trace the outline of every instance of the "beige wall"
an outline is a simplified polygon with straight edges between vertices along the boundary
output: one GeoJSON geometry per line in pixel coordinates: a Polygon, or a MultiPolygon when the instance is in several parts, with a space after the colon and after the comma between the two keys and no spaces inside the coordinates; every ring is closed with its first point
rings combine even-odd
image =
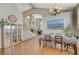
{"type": "Polygon", "coordinates": [[[77,30],[77,8],[74,8],[72,11],[72,28],[75,33],[77,30]]]}
{"type": "Polygon", "coordinates": [[[72,29],[73,27],[73,32],[77,35],[79,35],[79,4],[73,9],[72,14],[72,27],[73,25],[72,29]]]}

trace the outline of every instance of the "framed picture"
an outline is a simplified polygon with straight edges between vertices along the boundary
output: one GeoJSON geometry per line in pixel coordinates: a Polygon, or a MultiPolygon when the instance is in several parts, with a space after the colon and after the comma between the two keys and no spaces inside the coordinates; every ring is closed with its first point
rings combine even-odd
{"type": "Polygon", "coordinates": [[[16,16],[12,15],[10,15],[9,17],[8,15],[8,20],[11,22],[16,22],[17,20],[16,16]]]}
{"type": "Polygon", "coordinates": [[[64,27],[64,19],[57,19],[53,20],[48,20],[47,23],[47,28],[50,29],[63,29],[64,27]]]}

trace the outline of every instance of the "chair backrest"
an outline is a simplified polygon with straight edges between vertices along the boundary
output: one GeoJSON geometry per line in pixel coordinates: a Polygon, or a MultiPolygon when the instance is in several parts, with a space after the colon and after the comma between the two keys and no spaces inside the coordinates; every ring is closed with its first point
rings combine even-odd
{"type": "Polygon", "coordinates": [[[63,37],[61,36],[55,36],[55,41],[60,42],[64,41],[63,40],[63,37]]]}
{"type": "Polygon", "coordinates": [[[51,35],[45,35],[45,40],[51,40],[51,35]]]}
{"type": "Polygon", "coordinates": [[[50,32],[50,35],[54,35],[54,33],[50,32]]]}
{"type": "Polygon", "coordinates": [[[63,34],[59,33],[56,33],[57,36],[61,36],[63,34]]]}

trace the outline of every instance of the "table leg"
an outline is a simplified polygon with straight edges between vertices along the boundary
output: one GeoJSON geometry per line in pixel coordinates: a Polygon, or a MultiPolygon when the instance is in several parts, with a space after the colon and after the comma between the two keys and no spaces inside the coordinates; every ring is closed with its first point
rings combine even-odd
{"type": "Polygon", "coordinates": [[[61,50],[62,52],[63,45],[61,41],[61,50]]]}
{"type": "Polygon", "coordinates": [[[77,46],[76,45],[72,46],[74,47],[74,55],[77,55],[77,46]]]}
{"type": "Polygon", "coordinates": [[[45,41],[43,39],[43,47],[45,47],[45,41]]]}
{"type": "Polygon", "coordinates": [[[39,45],[41,45],[41,39],[39,39],[39,45]]]}
{"type": "Polygon", "coordinates": [[[68,50],[68,43],[67,45],[67,52],[68,50]]]}
{"type": "Polygon", "coordinates": [[[53,47],[52,44],[52,42],[50,42],[51,48],[53,47]]]}

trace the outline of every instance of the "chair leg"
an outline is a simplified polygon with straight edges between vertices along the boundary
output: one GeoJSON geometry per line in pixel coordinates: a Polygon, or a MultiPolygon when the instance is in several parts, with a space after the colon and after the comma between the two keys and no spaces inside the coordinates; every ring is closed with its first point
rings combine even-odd
{"type": "Polygon", "coordinates": [[[62,52],[63,45],[61,43],[61,50],[62,52]]]}
{"type": "Polygon", "coordinates": [[[74,47],[74,55],[77,55],[77,46],[76,45],[72,46],[74,47]]]}
{"type": "Polygon", "coordinates": [[[43,41],[43,47],[45,47],[44,40],[43,41]]]}
{"type": "Polygon", "coordinates": [[[45,41],[43,41],[43,47],[46,47],[47,46],[47,42],[45,41]]]}
{"type": "Polygon", "coordinates": [[[67,52],[68,50],[68,43],[67,45],[67,52]]]}
{"type": "Polygon", "coordinates": [[[47,46],[47,40],[46,42],[46,48],[47,46]]]}
{"type": "Polygon", "coordinates": [[[65,49],[66,45],[64,42],[64,47],[65,49]]]}
{"type": "Polygon", "coordinates": [[[52,49],[52,42],[50,42],[51,47],[52,49]]]}
{"type": "Polygon", "coordinates": [[[55,50],[56,48],[56,41],[55,43],[55,50]]]}
{"type": "Polygon", "coordinates": [[[41,47],[41,39],[39,39],[39,44],[41,47]]]}

